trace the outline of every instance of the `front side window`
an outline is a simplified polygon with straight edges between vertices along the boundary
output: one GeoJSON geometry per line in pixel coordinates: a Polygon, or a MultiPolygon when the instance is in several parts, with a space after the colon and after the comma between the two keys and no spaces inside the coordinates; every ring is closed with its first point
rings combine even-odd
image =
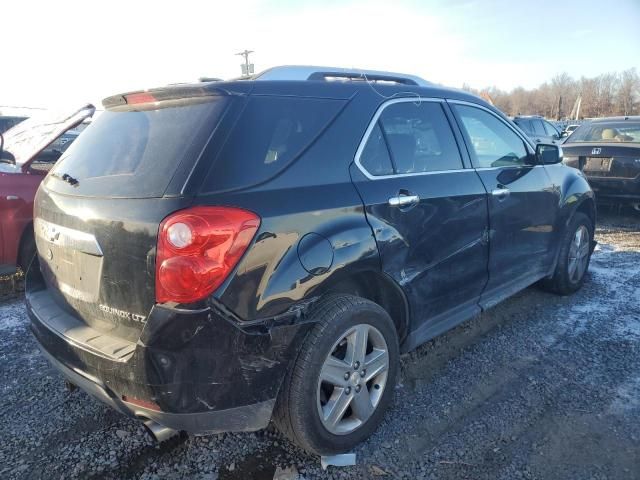
{"type": "Polygon", "coordinates": [[[471,142],[472,153],[478,166],[482,168],[525,165],[528,155],[525,145],[521,138],[503,122],[493,115],[479,108],[463,105],[453,105],[459,115],[463,126],[471,142]]]}
{"type": "MultiPolygon", "coordinates": [[[[462,168],[462,162],[455,138],[441,105],[437,102],[420,102],[413,101],[394,103],[384,109],[365,147],[361,161],[362,165],[369,170],[365,163],[374,163],[374,168],[379,160],[373,160],[371,154],[364,155],[368,152],[379,151],[381,156],[385,156],[384,150],[374,146],[385,140],[394,173],[399,174],[405,174],[431,172],[458,169],[462,168]]],[[[369,172],[374,175],[373,171],[369,172]]]]}
{"type": "Polygon", "coordinates": [[[558,135],[558,132],[549,122],[543,121],[543,125],[547,135],[550,136],[558,135]]]}
{"type": "Polygon", "coordinates": [[[526,133],[529,134],[533,134],[533,131],[530,120],[523,119],[519,119],[514,122],[526,133]]]}
{"type": "Polygon", "coordinates": [[[546,135],[543,124],[544,123],[540,120],[532,120],[533,130],[534,134],[537,135],[546,135]]]}

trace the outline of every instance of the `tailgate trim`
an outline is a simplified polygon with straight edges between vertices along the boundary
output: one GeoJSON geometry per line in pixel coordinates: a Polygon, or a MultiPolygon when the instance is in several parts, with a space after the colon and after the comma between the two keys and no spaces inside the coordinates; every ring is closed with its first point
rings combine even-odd
{"type": "Polygon", "coordinates": [[[94,235],[84,232],[55,224],[39,218],[34,218],[34,229],[37,236],[47,242],[64,248],[76,250],[91,255],[102,257],[103,253],[94,235]]]}
{"type": "Polygon", "coordinates": [[[136,348],[136,344],[132,342],[105,334],[90,327],[66,312],[58,306],[47,290],[42,290],[34,292],[28,292],[26,296],[30,312],[38,319],[41,324],[67,342],[81,349],[108,359],[112,361],[125,362],[132,356],[136,348]]]}

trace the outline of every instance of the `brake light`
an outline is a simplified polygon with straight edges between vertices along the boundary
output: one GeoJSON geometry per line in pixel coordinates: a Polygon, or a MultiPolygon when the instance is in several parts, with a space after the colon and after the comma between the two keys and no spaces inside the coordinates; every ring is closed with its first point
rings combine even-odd
{"type": "Polygon", "coordinates": [[[179,211],[165,218],[161,224],[159,230],[156,264],[156,301],[160,303],[168,302],[189,303],[205,298],[224,282],[250,244],[260,224],[260,218],[252,212],[232,207],[213,207],[201,206],[179,211]]]}
{"type": "Polygon", "coordinates": [[[125,97],[127,104],[131,105],[136,104],[148,103],[155,102],[156,98],[150,93],[146,92],[137,92],[139,93],[134,93],[126,95],[125,97]]]}

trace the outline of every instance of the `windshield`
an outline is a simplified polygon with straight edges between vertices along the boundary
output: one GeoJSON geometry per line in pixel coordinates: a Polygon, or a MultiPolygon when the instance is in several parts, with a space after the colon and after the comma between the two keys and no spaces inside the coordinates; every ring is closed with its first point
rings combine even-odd
{"type": "Polygon", "coordinates": [[[640,143],[640,121],[633,122],[627,121],[622,121],[618,122],[608,122],[588,124],[583,125],[576,129],[571,136],[571,143],[582,142],[612,142],[635,143],[640,143]]]}
{"type": "Polygon", "coordinates": [[[81,111],[72,113],[48,112],[25,120],[4,133],[4,146],[0,158],[4,162],[12,163],[19,165],[26,163],[37,153],[53,141],[66,130],[86,117],[85,113],[81,111]]]}

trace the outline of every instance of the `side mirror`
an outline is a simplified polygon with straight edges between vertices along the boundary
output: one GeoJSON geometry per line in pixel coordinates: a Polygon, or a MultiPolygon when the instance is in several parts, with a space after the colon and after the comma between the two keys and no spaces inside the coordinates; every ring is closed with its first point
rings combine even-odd
{"type": "Polygon", "coordinates": [[[539,164],[544,164],[548,165],[561,163],[563,158],[563,154],[562,149],[558,145],[544,144],[541,143],[536,145],[536,158],[539,164]]]}

